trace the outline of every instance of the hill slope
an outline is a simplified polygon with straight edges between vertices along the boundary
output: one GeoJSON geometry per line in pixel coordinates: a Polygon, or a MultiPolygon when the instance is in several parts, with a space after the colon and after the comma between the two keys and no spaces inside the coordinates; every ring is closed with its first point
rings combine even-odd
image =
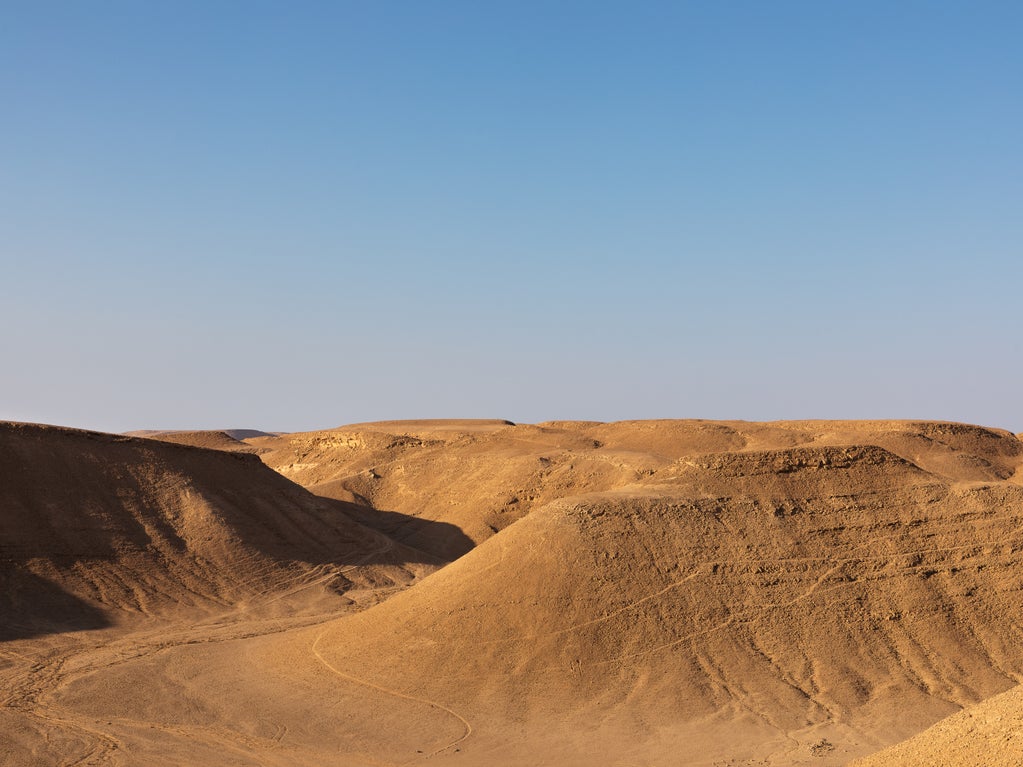
{"type": "Polygon", "coordinates": [[[180,432],[168,432],[143,435],[147,438],[165,442],[229,451],[255,452],[259,450],[251,446],[224,431],[184,431],[180,432]]]}
{"type": "Polygon", "coordinates": [[[817,446],[861,444],[879,446],[950,482],[990,482],[1012,478],[1023,453],[1023,445],[1009,432],[961,424],[905,421],[818,421],[763,423],[664,420],[608,423],[562,422],[528,425],[497,421],[397,421],[353,425],[331,430],[247,441],[265,451],[261,457],[268,465],[317,494],[353,502],[386,514],[365,514],[361,520],[413,546],[452,560],[545,503],[574,494],[612,490],[671,471],[678,460],[709,453],[757,451],[817,446]]]}
{"type": "Polygon", "coordinates": [[[609,757],[661,763],[712,764],[716,758],[767,758],[770,764],[838,764],[917,731],[932,721],[1013,685],[1023,672],[1020,569],[1023,564],[1023,488],[1005,483],[951,483],[873,444],[716,454],[689,461],[621,490],[564,499],[540,508],[419,585],[372,610],[337,624],[318,647],[331,666],[389,689],[442,703],[475,724],[458,757],[515,752],[517,742],[540,742],[556,764],[585,763],[609,757]],[[514,731],[491,724],[516,722],[514,731]]]}
{"type": "MultiPolygon", "coordinates": [[[[25,424],[0,423],[0,471],[6,479],[0,487],[0,577],[4,585],[0,602],[6,636],[74,626],[74,610],[80,606],[87,625],[98,623],[97,611],[108,611],[108,619],[201,606],[214,610],[272,593],[287,584],[327,577],[329,573],[351,565],[391,567],[385,575],[407,583],[410,574],[393,565],[425,559],[354,522],[344,513],[345,505],[316,497],[266,468],[255,455],[234,454],[99,433],[25,424]]],[[[349,587],[350,577],[338,575],[332,586],[340,592],[349,587]]],[[[382,569],[372,577],[385,577],[382,569]]]]}
{"type": "MultiPolygon", "coordinates": [[[[107,725],[50,701],[77,676],[103,680],[114,669],[185,646],[203,649],[241,637],[254,637],[323,622],[401,589],[436,567],[434,560],[355,523],[345,513],[345,504],[316,497],[262,465],[257,457],[99,433],[26,424],[0,423],[0,606],[0,764],[20,767],[121,762],[130,748],[102,729],[107,725]]],[[[181,700],[160,678],[141,673],[115,692],[125,701],[134,693],[174,709],[181,700]]],[[[226,764],[222,743],[192,762],[226,764]]],[[[187,749],[168,752],[173,763],[188,763],[187,749]]],[[[234,660],[223,665],[237,673],[254,674],[234,660]]],[[[202,743],[201,733],[190,733],[185,740],[202,743]]]]}

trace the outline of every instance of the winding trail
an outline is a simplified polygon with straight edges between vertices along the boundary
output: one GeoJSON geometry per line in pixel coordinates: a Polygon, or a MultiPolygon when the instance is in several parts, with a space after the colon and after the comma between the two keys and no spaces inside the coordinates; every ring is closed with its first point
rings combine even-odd
{"type": "Polygon", "coordinates": [[[319,633],[311,645],[311,652],[321,664],[338,676],[347,681],[382,693],[397,698],[424,705],[443,712],[457,720],[463,726],[463,733],[455,739],[429,752],[401,764],[410,764],[420,759],[429,758],[454,748],[471,736],[474,731],[469,721],[452,709],[438,702],[421,697],[412,695],[359,678],[342,671],[325,658],[319,649],[319,645],[325,636],[332,630],[328,627],[319,633]]]}
{"type": "MultiPolygon", "coordinates": [[[[72,734],[84,741],[82,750],[60,760],[61,767],[84,767],[111,763],[116,753],[128,750],[123,741],[101,728],[101,722],[92,717],[81,715],[53,701],[53,697],[76,680],[104,670],[184,646],[226,642],[306,629],[334,621],[339,617],[338,612],[310,615],[249,618],[237,609],[215,614],[180,631],[164,624],[153,628],[130,629],[111,639],[100,633],[98,641],[62,647],[48,658],[36,660],[5,648],[0,655],[23,666],[5,679],[0,706],[42,723],[44,730],[54,729],[72,734]]],[[[118,717],[110,717],[120,724],[145,725],[151,728],[193,739],[201,739],[260,762],[256,748],[275,747],[284,735],[283,731],[269,742],[224,728],[173,726],[118,717]]],[[[395,544],[385,536],[376,534],[379,544],[351,563],[340,567],[318,566],[285,581],[283,590],[259,601],[264,606],[325,583],[355,569],[371,559],[392,549],[395,544]]],[[[383,587],[372,590],[373,594],[385,594],[405,587],[383,587]]]]}

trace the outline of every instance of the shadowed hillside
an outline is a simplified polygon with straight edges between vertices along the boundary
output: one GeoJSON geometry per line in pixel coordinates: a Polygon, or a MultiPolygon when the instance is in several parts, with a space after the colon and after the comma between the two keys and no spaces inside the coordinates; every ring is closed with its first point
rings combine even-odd
{"type": "MultiPolygon", "coordinates": [[[[318,498],[269,470],[254,455],[233,454],[98,433],[33,425],[0,423],[0,468],[6,481],[0,486],[0,575],[6,583],[3,605],[5,631],[42,629],[51,621],[66,627],[77,601],[128,613],[149,613],[200,605],[215,609],[276,591],[284,585],[323,577],[345,566],[387,565],[387,577],[406,583],[411,576],[398,566],[424,558],[351,521],[342,504],[318,498]]],[[[330,585],[340,592],[362,577],[354,569],[350,576],[336,575],[330,585]]]]}

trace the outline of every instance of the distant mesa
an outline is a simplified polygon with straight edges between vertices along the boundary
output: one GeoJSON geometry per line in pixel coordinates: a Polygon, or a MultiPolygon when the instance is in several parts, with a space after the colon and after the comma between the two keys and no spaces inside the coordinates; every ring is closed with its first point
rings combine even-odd
{"type": "Polygon", "coordinates": [[[514,422],[502,419],[420,419],[416,420],[395,420],[357,423],[340,426],[337,430],[362,430],[405,434],[419,432],[451,432],[472,433],[489,432],[516,425],[514,422]]]}
{"type": "Polygon", "coordinates": [[[252,429],[224,429],[223,432],[234,439],[240,440],[261,437],[279,436],[285,432],[268,432],[252,429]]]}
{"type": "Polygon", "coordinates": [[[183,434],[194,433],[223,433],[237,440],[241,440],[258,437],[280,436],[286,432],[269,432],[253,429],[225,429],[203,430],[171,430],[145,429],[123,432],[127,436],[150,437],[157,435],[183,434]]]}
{"type": "Polygon", "coordinates": [[[230,429],[224,430],[142,430],[125,433],[126,435],[211,449],[257,453],[259,448],[244,441],[245,440],[280,436],[283,433],[273,433],[250,429],[230,429]]]}

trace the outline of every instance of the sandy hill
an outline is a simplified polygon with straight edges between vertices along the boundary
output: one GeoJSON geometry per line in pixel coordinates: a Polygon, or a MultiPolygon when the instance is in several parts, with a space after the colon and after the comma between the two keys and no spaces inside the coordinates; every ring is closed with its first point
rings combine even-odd
{"type": "MultiPolygon", "coordinates": [[[[317,646],[330,665],[385,688],[443,703],[471,724],[472,737],[437,758],[445,763],[497,753],[514,754],[519,742],[542,743],[553,764],[585,764],[613,757],[617,763],[714,764],[730,759],[767,759],[770,764],[838,764],[917,731],[931,721],[1014,685],[1023,671],[1019,617],[1023,602],[1019,578],[1023,545],[1023,488],[1003,482],[952,482],[876,445],[846,445],[719,453],[687,460],[628,487],[563,499],[541,507],[413,589],[332,628],[317,646]],[[514,731],[491,726],[493,722],[516,722],[514,731]]],[[[1010,445],[995,448],[986,463],[1019,449],[1010,445]]]]}
{"type": "MultiPolygon", "coordinates": [[[[927,422],[558,422],[517,426],[506,422],[420,421],[364,424],[319,432],[251,439],[266,463],[324,495],[357,501],[357,508],[311,495],[260,466],[257,456],[62,431],[15,466],[48,466],[15,494],[67,525],[46,485],[59,473],[62,487],[120,487],[118,498],[176,485],[176,479],[127,483],[114,447],[153,452],[214,505],[234,498],[217,551],[254,539],[276,543],[248,546],[271,593],[289,593],[274,580],[280,560],[306,569],[344,550],[358,563],[373,539],[382,545],[376,557],[348,573],[349,613],[326,603],[293,619],[239,620],[231,612],[239,586],[196,578],[192,591],[220,598],[220,616],[194,597],[178,620],[105,638],[111,629],[80,632],[98,639],[69,653],[49,649],[65,635],[15,639],[5,644],[13,722],[16,764],[87,762],[135,765],[463,765],[841,765],[909,738],[955,712],[1008,690],[1023,679],[1023,638],[1018,617],[1023,606],[1023,444],[1009,432],[959,424],[927,422]],[[303,531],[327,547],[285,533],[274,492],[305,509],[310,502],[359,545],[332,543],[318,523],[303,517],[303,531]],[[418,581],[426,557],[332,514],[338,508],[370,524],[457,560],[418,581]],[[63,471],[90,452],[90,440],[103,445],[99,476],[63,471]]],[[[106,521],[88,525],[98,538],[134,552],[129,533],[106,521]]],[[[148,583],[127,557],[123,580],[148,583]]],[[[168,547],[153,567],[186,557],[168,547]]],[[[64,590],[85,593],[73,580],[48,579],[64,590]]],[[[252,565],[225,554],[232,570],[252,565]]],[[[49,536],[25,533],[23,546],[49,536]]],[[[93,561],[83,549],[67,561],[93,561]]],[[[208,537],[188,534],[200,549],[208,537]]]]}
{"type": "Polygon", "coordinates": [[[194,431],[144,431],[132,432],[125,435],[184,445],[235,452],[244,452],[257,453],[259,449],[242,441],[246,438],[274,436],[257,432],[250,437],[237,437],[224,430],[196,430],[194,431]]]}
{"type": "Polygon", "coordinates": [[[845,422],[828,421],[763,423],[691,421],[555,422],[531,425],[465,420],[370,423],[247,441],[264,451],[261,457],[271,467],[319,495],[359,503],[378,512],[360,518],[400,540],[448,559],[459,556],[536,508],[557,499],[579,493],[609,491],[668,472],[685,457],[720,452],[745,452],[810,446],[876,444],[949,482],[982,482],[1004,480],[1012,476],[1020,459],[1021,442],[1008,432],[960,424],[909,421],[845,422]]]}
{"type": "MultiPolygon", "coordinates": [[[[96,624],[98,611],[108,610],[107,619],[200,605],[215,608],[248,600],[349,565],[390,563],[394,576],[407,581],[407,574],[393,564],[427,559],[356,523],[344,513],[345,505],[314,496],[266,468],[257,457],[99,433],[26,424],[0,423],[0,471],[6,479],[0,487],[0,552],[5,636],[74,626],[76,608],[96,624]]],[[[343,590],[346,580],[340,576],[334,586],[343,590]]]]}
{"type": "Polygon", "coordinates": [[[283,432],[269,432],[253,429],[224,429],[222,431],[232,438],[239,440],[243,440],[255,438],[275,436],[281,436],[283,432]]]}
{"type": "MultiPolygon", "coordinates": [[[[109,740],[72,712],[56,715],[40,697],[61,687],[70,676],[108,667],[179,644],[206,644],[237,636],[253,636],[321,622],[406,585],[435,567],[434,561],[350,520],[342,503],[316,497],[265,467],[256,456],[99,433],[28,424],[0,423],[0,658],[0,765],[67,764],[71,756],[99,761],[109,740]]],[[[157,697],[168,692],[140,677],[131,686],[157,697]]]]}

